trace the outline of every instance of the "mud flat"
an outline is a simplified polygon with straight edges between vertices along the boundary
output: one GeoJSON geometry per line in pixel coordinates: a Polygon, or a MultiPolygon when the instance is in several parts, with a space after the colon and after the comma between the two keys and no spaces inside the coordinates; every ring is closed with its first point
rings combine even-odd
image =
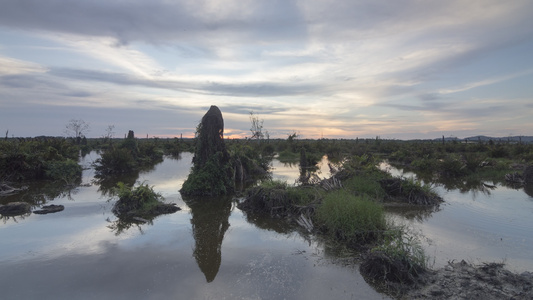
{"type": "Polygon", "coordinates": [[[419,281],[414,289],[409,290],[401,299],[499,299],[533,299],[533,272],[524,272],[520,274],[513,273],[503,268],[505,264],[497,263],[488,263],[480,265],[473,265],[463,261],[459,262],[451,262],[444,268],[434,271],[429,271],[420,276],[419,281]]]}

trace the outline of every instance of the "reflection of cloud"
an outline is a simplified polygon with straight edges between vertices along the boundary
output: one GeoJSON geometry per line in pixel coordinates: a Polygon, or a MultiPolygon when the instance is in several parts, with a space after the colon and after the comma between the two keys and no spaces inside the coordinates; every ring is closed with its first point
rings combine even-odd
{"type": "MultiPolygon", "coordinates": [[[[76,221],[69,220],[65,222],[46,222],[46,220],[38,220],[41,225],[27,224],[32,227],[31,232],[26,232],[24,235],[28,242],[24,248],[35,250],[37,255],[47,257],[51,259],[57,258],[63,256],[65,251],[82,255],[103,253],[107,242],[113,235],[103,222],[101,213],[91,215],[82,217],[76,217],[76,221]],[[68,222],[71,226],[63,226],[68,222]],[[55,232],[51,236],[50,232],[55,232]]],[[[27,259],[26,255],[21,255],[20,249],[13,249],[10,252],[10,247],[6,247],[3,251],[4,258],[11,257],[12,260],[27,259]]],[[[127,239],[129,237],[125,236],[115,240],[127,239]]],[[[59,215],[54,215],[53,218],[63,218],[59,215]]],[[[71,211],[76,208],[70,207],[65,208],[71,211]]]]}

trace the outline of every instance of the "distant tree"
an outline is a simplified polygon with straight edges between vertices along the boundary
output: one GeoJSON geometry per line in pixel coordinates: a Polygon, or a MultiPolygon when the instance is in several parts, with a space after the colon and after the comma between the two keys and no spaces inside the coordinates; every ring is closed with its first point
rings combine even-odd
{"type": "Polygon", "coordinates": [[[77,141],[81,141],[81,138],[85,136],[89,131],[90,125],[83,120],[81,119],[72,119],[66,124],[65,134],[70,137],[76,138],[77,141]]]}
{"type": "Polygon", "coordinates": [[[288,138],[287,141],[289,142],[293,142],[297,137],[298,139],[299,134],[298,136],[297,132],[293,131],[291,134],[288,134],[288,138]]]}
{"type": "Polygon", "coordinates": [[[265,121],[261,119],[256,115],[255,115],[253,111],[250,111],[250,116],[251,126],[250,130],[252,134],[251,140],[252,139],[256,139],[259,143],[260,140],[264,139],[263,126],[263,122],[265,121]]]}
{"type": "Polygon", "coordinates": [[[108,139],[112,139],[114,136],[115,132],[113,131],[115,127],[114,125],[108,125],[107,129],[105,130],[106,132],[104,136],[104,138],[108,139]]]}

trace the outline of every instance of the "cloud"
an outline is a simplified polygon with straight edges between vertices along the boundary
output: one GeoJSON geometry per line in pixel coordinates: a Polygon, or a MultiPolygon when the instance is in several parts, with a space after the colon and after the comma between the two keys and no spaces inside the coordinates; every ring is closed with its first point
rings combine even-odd
{"type": "Polygon", "coordinates": [[[11,75],[25,74],[32,73],[41,73],[46,71],[46,68],[34,63],[15,59],[7,57],[0,56],[0,76],[11,75]]]}
{"type": "Polygon", "coordinates": [[[370,135],[394,130],[401,132],[454,127],[448,121],[453,120],[466,128],[483,128],[481,119],[498,113],[519,115],[523,107],[529,107],[527,101],[520,107],[500,103],[532,98],[525,79],[532,74],[533,66],[529,59],[533,46],[533,3],[529,1],[458,1],[422,2],[413,0],[387,1],[284,1],[221,0],[199,1],[71,1],[5,0],[0,11],[0,31],[11,32],[0,49],[0,84],[4,89],[0,102],[1,107],[28,107],[36,103],[55,106],[91,107],[119,109],[134,106],[147,110],[200,115],[212,104],[217,104],[228,117],[233,130],[246,131],[248,114],[252,110],[263,116],[273,131],[300,130],[306,134],[323,130],[348,137],[368,131],[370,135]],[[43,41],[48,41],[46,55],[42,55],[43,41]],[[427,125],[437,120],[446,126],[427,125]],[[498,86],[498,94],[491,93],[498,86]]]}
{"type": "Polygon", "coordinates": [[[533,74],[533,68],[528,70],[522,71],[511,74],[504,74],[506,75],[491,78],[487,78],[483,80],[475,82],[471,82],[458,87],[449,88],[445,89],[442,89],[437,92],[440,94],[448,94],[466,91],[475,88],[487,85],[490,85],[504,81],[506,81],[517,77],[521,77],[527,75],[533,74]]]}
{"type": "Polygon", "coordinates": [[[289,39],[301,36],[303,28],[294,1],[269,1],[265,2],[249,1],[170,1],[156,0],[148,2],[142,1],[112,2],[99,0],[76,2],[61,0],[53,0],[46,3],[36,0],[11,1],[4,1],[1,15],[1,25],[29,30],[38,30],[94,37],[113,37],[118,41],[117,45],[126,45],[134,41],[142,41],[152,43],[165,43],[169,41],[197,40],[200,33],[204,38],[222,41],[248,39],[254,38],[259,41],[289,39]],[[249,34],[249,28],[254,28],[254,35],[249,34]]]}
{"type": "Polygon", "coordinates": [[[50,70],[49,74],[54,76],[85,81],[95,81],[127,86],[130,85],[152,88],[173,90],[183,92],[213,95],[229,95],[237,97],[270,97],[309,94],[316,90],[316,87],[309,85],[286,83],[266,82],[237,82],[233,83],[215,82],[205,82],[163,79],[150,79],[142,78],[125,73],[106,72],[91,70],[62,68],[50,70]]]}

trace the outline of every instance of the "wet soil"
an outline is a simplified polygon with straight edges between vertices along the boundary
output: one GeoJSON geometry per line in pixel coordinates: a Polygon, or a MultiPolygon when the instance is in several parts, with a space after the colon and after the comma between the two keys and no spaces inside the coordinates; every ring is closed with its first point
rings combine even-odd
{"type": "Polygon", "coordinates": [[[420,276],[415,288],[410,290],[399,299],[403,299],[501,299],[533,299],[533,273],[529,272],[524,272],[520,274],[513,273],[504,268],[504,264],[498,263],[487,263],[480,265],[473,265],[463,261],[459,262],[451,262],[444,268],[434,271],[429,271],[420,276]]]}

